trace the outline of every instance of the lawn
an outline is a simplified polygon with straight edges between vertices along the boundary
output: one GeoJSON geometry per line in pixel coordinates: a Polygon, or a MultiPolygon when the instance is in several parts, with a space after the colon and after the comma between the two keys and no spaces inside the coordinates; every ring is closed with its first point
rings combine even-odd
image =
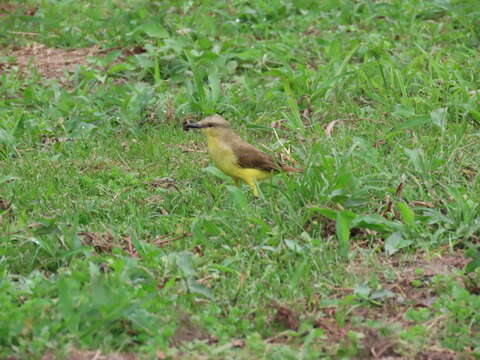
{"type": "Polygon", "coordinates": [[[480,2],[476,0],[258,0],[204,1],[92,0],[11,0],[0,4],[0,358],[11,359],[351,359],[480,359],[480,2]],[[283,162],[305,170],[300,174],[279,174],[260,184],[261,196],[255,199],[246,185],[238,187],[210,163],[203,134],[183,131],[182,123],[221,113],[242,137],[283,162]]]}

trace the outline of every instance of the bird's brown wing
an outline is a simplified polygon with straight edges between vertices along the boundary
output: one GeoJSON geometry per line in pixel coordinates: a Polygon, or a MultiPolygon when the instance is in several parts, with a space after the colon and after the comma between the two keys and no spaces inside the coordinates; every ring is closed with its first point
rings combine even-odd
{"type": "Polygon", "coordinates": [[[280,166],[273,160],[271,156],[257,149],[253,146],[249,144],[242,141],[234,144],[233,149],[236,156],[238,165],[243,168],[252,168],[272,172],[280,170],[280,166]]]}

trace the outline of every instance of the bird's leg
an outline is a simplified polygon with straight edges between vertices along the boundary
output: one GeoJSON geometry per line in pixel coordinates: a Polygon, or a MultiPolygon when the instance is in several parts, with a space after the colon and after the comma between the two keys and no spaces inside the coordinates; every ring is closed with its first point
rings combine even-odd
{"type": "Polygon", "coordinates": [[[253,194],[255,197],[259,197],[258,187],[257,186],[255,178],[247,178],[249,179],[244,179],[253,192],[253,194]]]}

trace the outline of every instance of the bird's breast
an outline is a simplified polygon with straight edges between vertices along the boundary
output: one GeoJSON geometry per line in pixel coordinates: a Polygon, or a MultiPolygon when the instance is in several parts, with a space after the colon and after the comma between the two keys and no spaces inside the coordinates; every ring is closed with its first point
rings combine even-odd
{"type": "Polygon", "coordinates": [[[218,168],[224,172],[229,175],[234,176],[238,167],[237,163],[237,159],[234,153],[232,148],[228,144],[217,137],[212,137],[208,136],[208,150],[211,157],[213,161],[218,168]]]}

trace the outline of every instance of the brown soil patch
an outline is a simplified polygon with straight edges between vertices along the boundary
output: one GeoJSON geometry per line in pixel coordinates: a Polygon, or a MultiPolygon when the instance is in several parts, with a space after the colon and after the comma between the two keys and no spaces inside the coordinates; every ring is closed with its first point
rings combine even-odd
{"type": "Polygon", "coordinates": [[[356,359],[392,359],[399,358],[399,354],[395,351],[396,343],[389,338],[381,335],[371,328],[353,327],[349,324],[347,324],[343,327],[339,326],[337,321],[333,318],[327,317],[319,317],[314,322],[314,326],[323,330],[327,339],[327,343],[343,344],[349,342],[348,332],[352,330],[356,332],[361,332],[364,336],[361,341],[362,348],[356,359]]]}
{"type": "Polygon", "coordinates": [[[463,279],[463,282],[466,289],[472,294],[480,295],[480,273],[476,272],[472,272],[467,274],[466,275],[463,279]]]}
{"type": "Polygon", "coordinates": [[[11,218],[13,215],[12,204],[6,200],[1,197],[0,198],[0,224],[2,224],[5,215],[6,218],[11,218]]]}
{"type": "Polygon", "coordinates": [[[207,151],[205,149],[205,145],[191,141],[189,143],[185,144],[179,144],[178,146],[184,153],[191,152],[203,153],[207,153],[207,151]]]}
{"type": "MultiPolygon", "coordinates": [[[[359,338],[360,344],[360,351],[355,358],[362,359],[398,359],[403,358],[400,351],[405,349],[405,344],[396,341],[394,336],[384,336],[376,330],[365,326],[366,320],[372,320],[387,324],[396,324],[395,328],[399,326],[406,329],[414,324],[404,316],[408,309],[422,307],[432,308],[437,298],[436,289],[431,284],[431,278],[436,275],[453,275],[455,270],[464,268],[469,260],[459,252],[455,252],[427,258],[421,255],[410,257],[408,261],[401,261],[398,257],[385,259],[382,255],[381,259],[358,258],[349,265],[348,271],[357,274],[359,282],[366,281],[374,275],[382,284],[382,288],[394,294],[394,296],[376,299],[377,306],[367,304],[351,308],[344,325],[340,326],[337,320],[336,313],[338,309],[334,306],[309,309],[313,312],[305,316],[312,318],[314,326],[323,330],[327,344],[348,344],[352,341],[349,336],[349,332],[363,333],[363,337],[359,338]]],[[[411,354],[412,358],[425,360],[448,359],[455,359],[455,352],[439,347],[433,339],[430,349],[417,354],[411,354]]],[[[434,326],[441,327],[442,317],[437,317],[429,321],[428,327],[431,331],[435,331],[434,326]]],[[[353,289],[338,288],[332,298],[353,293],[353,289]]]]}
{"type": "Polygon", "coordinates": [[[463,269],[470,260],[459,252],[451,254],[445,254],[428,259],[421,255],[411,258],[407,261],[400,260],[399,258],[386,259],[386,260],[379,259],[373,263],[380,264],[373,268],[364,259],[360,258],[350,263],[348,269],[349,272],[357,274],[361,278],[367,278],[374,274],[378,274],[383,278],[383,270],[389,268],[395,272],[397,279],[397,283],[410,283],[414,280],[431,277],[435,275],[445,275],[450,274],[457,269],[463,269]]]}
{"type": "Polygon", "coordinates": [[[326,318],[320,317],[322,318],[317,318],[314,322],[314,326],[323,330],[329,342],[341,343],[342,341],[346,339],[349,328],[348,326],[340,327],[335,319],[331,318],[326,318]]]}
{"type": "Polygon", "coordinates": [[[178,347],[184,343],[186,343],[198,340],[207,342],[211,344],[217,341],[205,330],[198,325],[192,322],[192,321],[188,315],[181,315],[177,321],[177,327],[173,336],[171,340],[171,344],[175,347],[178,347]]]}
{"type": "Polygon", "coordinates": [[[430,350],[432,351],[428,351],[420,352],[415,358],[415,359],[420,360],[452,360],[457,359],[457,357],[454,352],[446,350],[430,350]]]}
{"type": "Polygon", "coordinates": [[[17,11],[21,14],[25,16],[31,16],[35,14],[38,8],[34,7],[27,7],[24,5],[20,3],[12,3],[6,2],[4,3],[0,3],[0,17],[5,16],[16,13],[17,11]]]}
{"type": "MultiPolygon", "coordinates": [[[[100,350],[96,351],[86,351],[74,349],[70,351],[70,352],[66,358],[68,360],[136,360],[139,358],[133,354],[121,353],[115,353],[107,354],[103,355],[100,350]]],[[[47,352],[40,360],[53,360],[58,359],[53,352],[47,352]]]]}
{"type": "Polygon", "coordinates": [[[315,228],[321,227],[321,233],[322,237],[326,239],[332,236],[336,236],[336,222],[333,220],[328,218],[321,215],[315,215],[306,221],[303,227],[306,232],[311,232],[315,228]]]}
{"type": "Polygon", "coordinates": [[[445,254],[441,256],[437,256],[430,260],[423,258],[418,258],[409,263],[403,264],[394,261],[390,262],[391,266],[401,268],[402,276],[405,277],[415,277],[415,271],[418,269],[422,270],[422,276],[446,275],[457,269],[464,268],[470,259],[464,257],[464,255],[459,252],[451,254],[445,254]]]}
{"type": "Polygon", "coordinates": [[[278,324],[286,329],[297,331],[300,323],[299,318],[299,314],[298,314],[287,306],[281,305],[273,302],[269,305],[277,311],[273,319],[274,323],[278,324]]]}
{"type": "MultiPolygon", "coordinates": [[[[63,78],[66,72],[74,71],[79,66],[89,66],[87,56],[104,55],[114,50],[121,50],[121,55],[112,63],[115,64],[122,61],[127,57],[147,51],[143,47],[137,46],[130,48],[120,49],[122,48],[101,49],[96,46],[88,48],[68,49],[50,48],[40,43],[34,42],[28,46],[21,48],[17,48],[8,52],[3,51],[0,55],[13,58],[13,61],[0,63],[0,74],[13,66],[18,66],[21,72],[27,72],[30,68],[35,68],[42,77],[49,78],[63,78]]],[[[14,32],[9,33],[25,36],[36,36],[36,33],[14,32]]],[[[33,10],[29,9],[26,13],[30,14],[33,10]]],[[[2,7],[0,5],[0,17],[2,7]]]]}
{"type": "Polygon", "coordinates": [[[395,352],[395,348],[396,344],[392,340],[387,337],[382,336],[372,329],[366,328],[362,331],[365,336],[362,342],[363,350],[358,358],[365,359],[391,359],[398,358],[399,354],[395,352]]]}
{"type": "Polygon", "coordinates": [[[73,71],[79,65],[87,66],[88,64],[86,57],[94,55],[99,53],[99,49],[96,47],[81,49],[64,50],[64,49],[51,48],[39,43],[34,43],[26,47],[15,50],[6,55],[14,57],[15,61],[6,65],[9,67],[16,64],[22,71],[26,71],[31,65],[38,71],[41,76],[48,78],[62,78],[65,71],[73,71]]]}
{"type": "Polygon", "coordinates": [[[11,13],[14,13],[17,7],[13,4],[9,3],[2,3],[4,4],[0,4],[0,16],[4,16],[11,13]]]}
{"type": "Polygon", "coordinates": [[[177,181],[173,178],[169,177],[164,177],[160,178],[154,178],[151,182],[147,183],[153,188],[174,189],[178,191],[180,191],[176,184],[177,181]]]}
{"type": "Polygon", "coordinates": [[[78,235],[82,236],[82,241],[84,245],[88,246],[92,246],[96,252],[101,253],[110,253],[115,245],[113,235],[106,233],[100,234],[102,233],[86,232],[80,232],[78,235]]]}
{"type": "Polygon", "coordinates": [[[386,299],[383,303],[381,312],[378,308],[368,307],[364,307],[356,308],[353,312],[354,315],[371,319],[387,319],[390,321],[396,321],[401,320],[408,307],[425,307],[430,308],[436,300],[435,290],[429,286],[429,280],[436,275],[446,275],[451,274],[457,269],[461,269],[465,267],[469,260],[460,253],[454,253],[435,257],[431,259],[426,259],[419,256],[411,261],[403,262],[396,259],[383,261],[381,266],[383,270],[389,268],[394,272],[396,279],[392,280],[388,280],[384,278],[384,274],[379,270],[371,268],[361,260],[353,262],[350,266],[350,271],[354,271],[361,278],[367,279],[373,274],[377,274],[383,283],[383,288],[404,299],[400,302],[394,298],[386,299]]]}
{"type": "Polygon", "coordinates": [[[9,209],[10,209],[11,205],[9,202],[4,199],[0,197],[0,211],[5,211],[9,209]]]}
{"type": "Polygon", "coordinates": [[[157,236],[153,242],[153,244],[159,247],[163,247],[169,245],[175,241],[188,237],[192,236],[192,234],[190,233],[183,233],[178,235],[170,237],[168,236],[170,235],[163,235],[157,236]]]}
{"type": "Polygon", "coordinates": [[[82,243],[86,246],[92,246],[97,253],[111,253],[115,247],[120,248],[125,251],[129,253],[133,257],[138,257],[138,255],[132,241],[131,237],[127,235],[115,238],[109,233],[102,233],[90,232],[85,231],[77,234],[82,237],[82,243]]]}

